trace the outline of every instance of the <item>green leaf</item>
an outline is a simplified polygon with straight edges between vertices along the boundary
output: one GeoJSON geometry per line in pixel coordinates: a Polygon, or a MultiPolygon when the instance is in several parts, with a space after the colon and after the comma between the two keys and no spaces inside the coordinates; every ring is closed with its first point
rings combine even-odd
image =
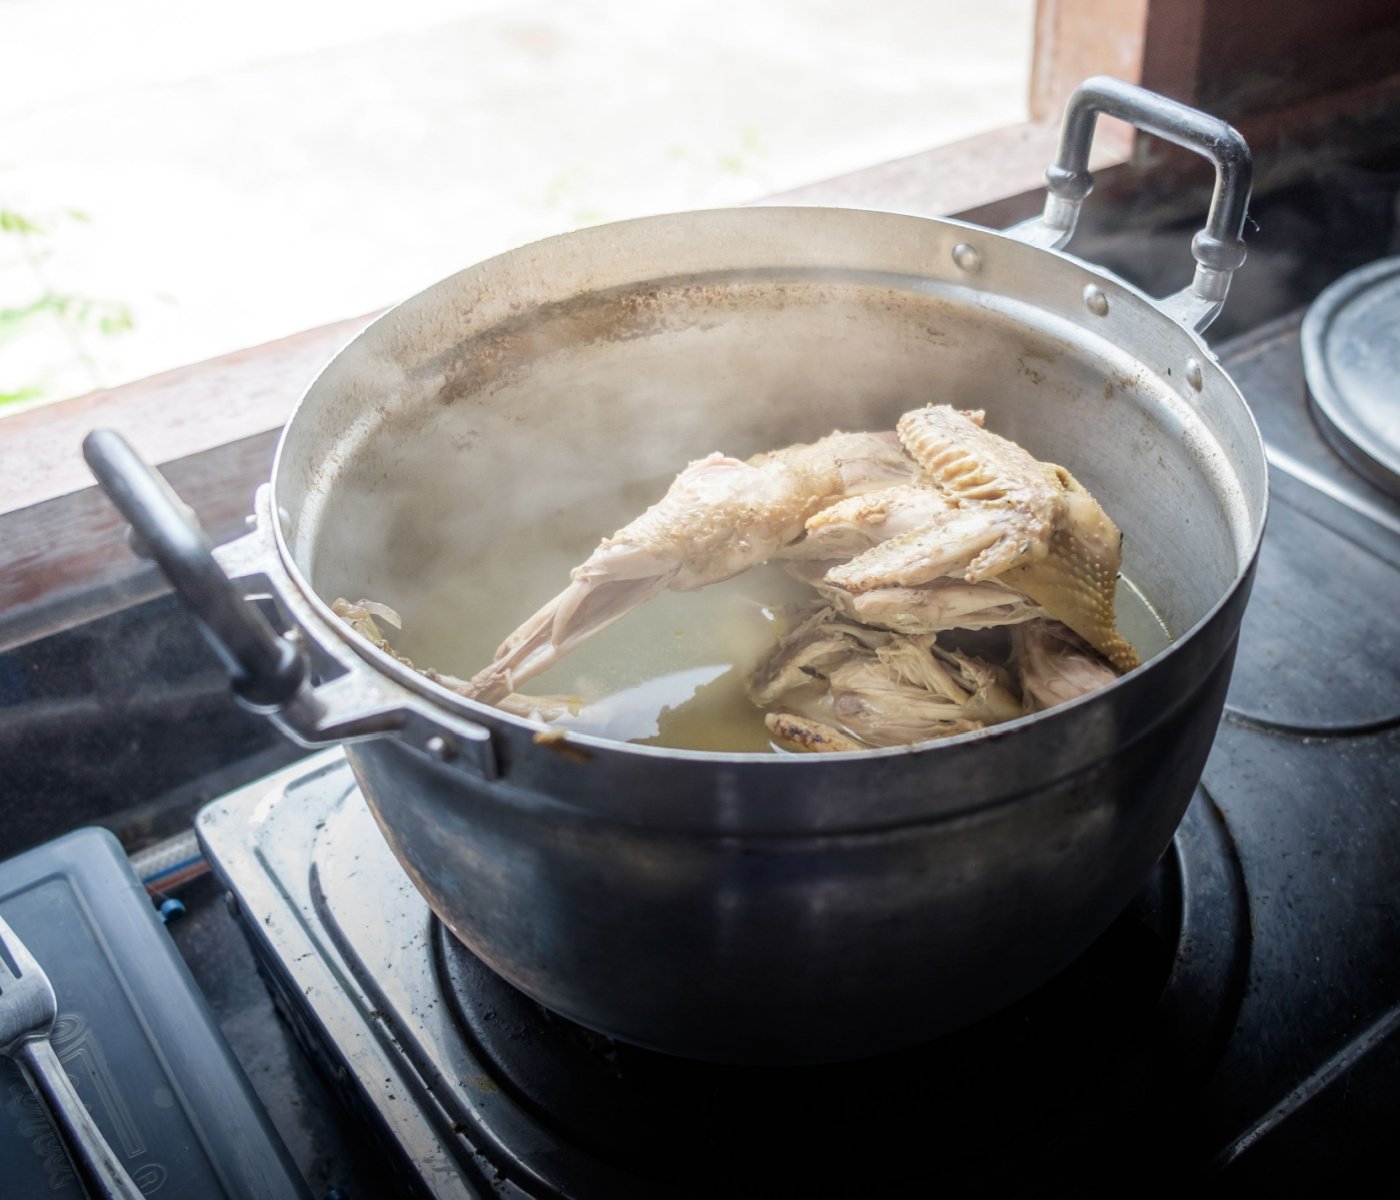
{"type": "Polygon", "coordinates": [[[22,306],[0,310],[0,343],[18,335],[38,318],[45,315],[83,329],[94,329],[103,336],[114,336],[131,331],[136,325],[134,312],[128,304],[75,294],[49,292],[22,306]]]}
{"type": "Polygon", "coordinates": [[[0,309],[0,343],[18,335],[38,317],[56,311],[51,296],[43,296],[25,305],[11,308],[0,309]]]}
{"type": "Polygon", "coordinates": [[[6,405],[39,398],[44,394],[43,389],[35,386],[26,386],[12,391],[0,390],[0,406],[6,405]]]}
{"type": "Polygon", "coordinates": [[[67,317],[71,315],[71,310],[79,298],[71,294],[63,293],[47,292],[34,302],[38,307],[50,310],[60,317],[67,317]]]}
{"type": "Polygon", "coordinates": [[[108,310],[100,315],[98,324],[101,333],[106,336],[111,336],[131,331],[135,326],[134,316],[128,307],[124,305],[111,305],[108,310]]]}
{"type": "Polygon", "coordinates": [[[44,232],[44,228],[27,217],[13,210],[0,209],[0,231],[19,234],[36,234],[44,232]]]}

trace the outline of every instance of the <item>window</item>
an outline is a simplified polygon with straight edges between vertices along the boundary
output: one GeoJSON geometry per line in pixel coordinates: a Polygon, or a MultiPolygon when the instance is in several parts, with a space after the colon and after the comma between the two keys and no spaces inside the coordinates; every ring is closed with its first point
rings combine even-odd
{"type": "Polygon", "coordinates": [[[12,407],[111,386],[383,307],[476,260],[569,228],[648,213],[740,203],[1026,119],[1034,0],[858,2],[854,0],[673,0],[646,6],[627,0],[550,0],[525,7],[494,0],[425,0],[404,4],[257,1],[224,8],[146,0],[11,5],[5,17],[9,45],[29,48],[7,65],[6,144],[0,198],[13,226],[1,239],[0,305],[13,315],[0,388],[12,407]]]}

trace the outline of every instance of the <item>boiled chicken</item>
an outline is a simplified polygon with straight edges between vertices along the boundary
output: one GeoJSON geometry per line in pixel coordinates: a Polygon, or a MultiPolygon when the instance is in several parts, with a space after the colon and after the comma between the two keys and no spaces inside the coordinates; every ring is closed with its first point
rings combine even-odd
{"type": "Polygon", "coordinates": [[[787,560],[848,560],[882,543],[914,533],[946,518],[953,505],[939,490],[921,477],[916,482],[848,496],[821,509],[805,522],[803,536],[778,551],[778,557],[787,560]]]}
{"type": "MultiPolygon", "coordinates": [[[[814,589],[821,602],[752,670],[747,687],[775,742],[792,748],[824,752],[913,743],[973,730],[1063,702],[1103,686],[1139,661],[1115,627],[1114,603],[1122,536],[1091,495],[1066,470],[983,428],[983,414],[944,406],[908,411],[894,433],[843,433],[739,461],[716,453],[686,466],[658,503],[602,542],[571,574],[571,583],[503,642],[491,664],[468,681],[424,670],[426,676],[464,695],[545,722],[579,709],[575,697],[526,697],[515,690],[583,641],[663,590],[690,591],[731,578],[772,558],[814,589]],[[983,648],[1011,671],[956,648],[945,633],[1012,627],[1010,642],[992,636],[983,648]]],[[[397,625],[397,615],[380,604],[338,601],[334,611],[369,640],[411,667],[386,641],[375,618],[397,625]]]]}
{"type": "Polygon", "coordinates": [[[1137,652],[1117,630],[1115,607],[1116,584],[1121,561],[1121,533],[1092,496],[1064,468],[1056,468],[1063,479],[1066,517],[1052,535],[1050,552],[1039,562],[1014,568],[1000,576],[1000,581],[1021,591],[1090,644],[1120,672],[1130,671],[1141,663],[1137,652]]]}
{"type": "Polygon", "coordinates": [[[908,744],[969,731],[1021,715],[1021,706],[1004,671],[971,656],[940,647],[932,635],[907,636],[871,630],[824,606],[801,624],[760,663],[750,680],[750,696],[761,707],[778,709],[764,719],[774,739],[793,748],[820,752],[908,744]]]}
{"type": "Polygon", "coordinates": [[[875,545],[827,572],[824,581],[855,596],[879,589],[917,587],[947,576],[975,584],[992,579],[1019,592],[1079,634],[1121,671],[1137,666],[1137,654],[1115,629],[1114,599],[1121,556],[1121,533],[1092,497],[1064,468],[1037,460],[1022,447],[982,428],[982,413],[963,413],[946,406],[931,406],[904,414],[897,427],[901,443],[948,504],[942,513],[934,512],[928,522],[875,545]]]}
{"type": "Polygon", "coordinates": [[[786,563],[787,573],[808,584],[837,611],[862,624],[903,634],[934,633],[956,629],[975,630],[1015,624],[1043,615],[1043,610],[1022,593],[994,579],[971,583],[955,578],[941,578],[913,587],[886,587],[855,593],[830,582],[829,572],[840,564],[823,561],[786,563]]]}
{"type": "Polygon", "coordinates": [[[463,694],[493,704],[526,679],[545,670],[569,650],[663,590],[688,591],[728,579],[772,557],[781,548],[802,535],[807,519],[836,499],[912,479],[915,471],[892,434],[835,433],[812,444],[796,445],[741,461],[715,453],[690,465],[676,478],[661,501],[601,543],[585,562],[573,570],[571,584],[503,641],[492,664],[468,681],[463,694]]]}
{"type": "Polygon", "coordinates": [[[787,712],[769,713],[765,718],[765,724],[775,743],[787,749],[818,753],[857,751],[869,749],[867,745],[842,733],[824,722],[787,712]]]}
{"type": "Polygon", "coordinates": [[[841,662],[871,654],[891,640],[889,632],[873,629],[845,618],[828,606],[816,606],[757,663],[750,675],[747,686],[750,697],[759,708],[770,708],[787,696],[822,679],[841,662]]]}
{"type": "Polygon", "coordinates": [[[1053,467],[1038,461],[1023,448],[982,428],[984,414],[959,412],[946,405],[914,410],[900,418],[898,432],[902,445],[945,499],[945,511],[869,551],[831,574],[833,582],[859,592],[877,586],[911,586],[954,573],[973,583],[999,574],[1011,566],[1036,561],[1048,554],[1051,536],[1063,517],[1064,504],[1053,467]]]}

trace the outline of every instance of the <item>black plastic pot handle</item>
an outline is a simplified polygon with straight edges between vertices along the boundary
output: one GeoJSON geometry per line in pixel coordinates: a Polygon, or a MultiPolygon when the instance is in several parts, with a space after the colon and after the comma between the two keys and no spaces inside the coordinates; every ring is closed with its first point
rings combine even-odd
{"type": "Polygon", "coordinates": [[[238,589],[214,560],[212,543],[193,514],[158,473],[147,465],[119,432],[103,429],[89,433],[83,443],[84,458],[108,497],[133,528],[138,553],[153,558],[188,609],[195,615],[204,636],[231,674],[235,694],[248,705],[260,709],[276,709],[287,703],[301,688],[307,676],[306,660],[293,643],[275,632],[254,605],[238,589]]]}

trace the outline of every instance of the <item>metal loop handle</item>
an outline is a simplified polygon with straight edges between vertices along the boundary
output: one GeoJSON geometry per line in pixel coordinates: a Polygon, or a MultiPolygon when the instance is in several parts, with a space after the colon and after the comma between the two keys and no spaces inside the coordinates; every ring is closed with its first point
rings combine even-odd
{"type": "Polygon", "coordinates": [[[1075,90],[1066,108],[1056,160],[1046,173],[1048,195],[1042,215],[1015,228],[1017,238],[1056,249],[1069,242],[1083,202],[1094,186],[1088,163],[1097,116],[1103,114],[1127,121],[1135,127],[1202,155],[1215,165],[1216,180],[1205,227],[1195,235],[1191,247],[1198,266],[1189,289],[1168,300],[1165,306],[1174,316],[1202,330],[1219,311],[1227,293],[1233,272],[1244,262],[1246,254],[1242,233],[1252,186],[1252,158],[1241,134],[1227,123],[1171,99],[1110,77],[1099,76],[1088,79],[1075,90]]]}
{"type": "Polygon", "coordinates": [[[212,543],[192,512],[119,433],[107,429],[91,431],[83,441],[84,458],[111,501],[132,527],[137,552],[153,558],[198,622],[205,637],[232,676],[234,692],[250,707],[275,710],[293,700],[308,676],[305,658],[292,642],[276,633],[215,562],[212,543]]]}

